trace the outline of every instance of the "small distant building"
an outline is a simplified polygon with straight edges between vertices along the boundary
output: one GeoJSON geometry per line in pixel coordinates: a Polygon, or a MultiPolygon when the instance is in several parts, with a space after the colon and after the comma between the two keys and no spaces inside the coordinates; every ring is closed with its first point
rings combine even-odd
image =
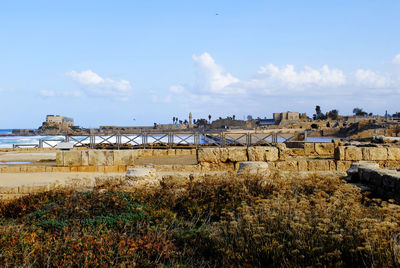
{"type": "Polygon", "coordinates": [[[63,127],[75,126],[74,125],[74,120],[71,118],[63,116],[57,115],[47,115],[46,118],[46,123],[54,123],[63,125],[63,127]]]}
{"type": "Polygon", "coordinates": [[[257,125],[260,126],[266,126],[273,125],[275,124],[275,120],[273,119],[258,119],[257,121],[257,125]]]}
{"type": "Polygon", "coordinates": [[[46,121],[42,123],[42,125],[38,130],[38,134],[57,134],[64,133],[70,131],[72,126],[74,126],[74,120],[71,118],[63,116],[57,115],[47,115],[46,117],[46,121]]]}
{"type": "Polygon", "coordinates": [[[193,119],[191,111],[189,114],[189,128],[193,128],[193,119]]]}
{"type": "Polygon", "coordinates": [[[273,113],[273,118],[275,122],[275,124],[279,124],[283,121],[296,121],[300,120],[300,113],[296,112],[284,112],[282,113],[273,113]]]}

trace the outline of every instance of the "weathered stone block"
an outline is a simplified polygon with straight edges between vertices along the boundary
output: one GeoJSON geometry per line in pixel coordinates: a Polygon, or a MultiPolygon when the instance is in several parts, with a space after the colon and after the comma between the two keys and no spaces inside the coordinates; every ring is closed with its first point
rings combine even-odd
{"type": "Polygon", "coordinates": [[[46,167],[44,166],[28,166],[26,170],[26,172],[31,173],[45,172],[46,171],[46,167]]]}
{"type": "Polygon", "coordinates": [[[97,170],[96,171],[96,166],[81,166],[79,167],[78,168],[78,172],[96,172],[97,170]]]}
{"type": "Polygon", "coordinates": [[[108,173],[113,172],[117,172],[119,171],[118,166],[105,166],[104,168],[104,172],[108,173]]]}
{"type": "Polygon", "coordinates": [[[308,164],[307,160],[298,160],[298,171],[308,171],[308,164]]]}
{"type": "Polygon", "coordinates": [[[82,164],[82,156],[81,151],[76,151],[70,150],[72,151],[65,151],[64,154],[64,166],[81,166],[82,164]]]}
{"type": "Polygon", "coordinates": [[[167,156],[168,154],[168,150],[162,149],[154,149],[153,152],[153,156],[158,157],[163,156],[167,156]]]}
{"type": "Polygon", "coordinates": [[[288,160],[284,161],[280,161],[276,162],[276,168],[283,171],[298,171],[297,161],[295,160],[288,160]]]}
{"type": "Polygon", "coordinates": [[[191,149],[176,149],[175,152],[176,150],[176,155],[190,155],[192,154],[191,149]]]}
{"type": "Polygon", "coordinates": [[[89,151],[87,150],[83,150],[85,151],[81,151],[82,155],[82,166],[88,166],[89,164],[89,151]]]}
{"type": "Polygon", "coordinates": [[[350,167],[352,163],[352,161],[344,161],[338,160],[337,162],[336,160],[337,171],[347,171],[350,167]]]}
{"type": "Polygon", "coordinates": [[[345,150],[345,160],[354,161],[358,161],[362,160],[362,152],[361,148],[353,146],[347,146],[345,150]]]}
{"type": "Polygon", "coordinates": [[[396,147],[390,147],[386,149],[388,150],[388,160],[400,161],[400,148],[396,147]]]}
{"type": "Polygon", "coordinates": [[[245,162],[241,162],[239,163],[239,167],[237,173],[239,176],[264,175],[269,175],[269,164],[264,162],[265,161],[247,161],[245,162]]]}
{"type": "Polygon", "coordinates": [[[387,160],[388,155],[387,148],[383,147],[364,147],[366,148],[362,148],[362,150],[363,160],[372,161],[382,161],[387,160]]]}
{"type": "Polygon", "coordinates": [[[249,147],[248,150],[248,159],[251,161],[277,161],[279,158],[279,151],[277,147],[266,147],[257,146],[253,147],[249,147]]]}
{"type": "Polygon", "coordinates": [[[274,147],[265,147],[265,160],[268,161],[275,161],[279,160],[279,152],[278,148],[274,147]]]}
{"type": "Polygon", "coordinates": [[[132,150],[118,150],[114,151],[114,165],[131,165],[134,163],[133,159],[133,155],[132,150]]]}
{"type": "Polygon", "coordinates": [[[142,149],[141,152],[141,156],[144,157],[149,157],[153,156],[153,151],[155,150],[151,149],[142,149]]]}
{"type": "MultiPolygon", "coordinates": [[[[228,156],[228,160],[232,162],[239,162],[246,161],[248,160],[247,153],[247,149],[243,147],[229,147],[228,149],[227,147],[228,156]]],[[[222,151],[221,153],[221,159],[222,157],[222,151]]]]}
{"type": "Polygon", "coordinates": [[[198,162],[203,162],[216,163],[220,162],[220,152],[219,148],[202,148],[198,150],[198,162]]]}
{"type": "Polygon", "coordinates": [[[259,147],[255,146],[257,147],[249,147],[248,150],[249,161],[265,161],[265,151],[263,147],[259,147]]]}
{"type": "Polygon", "coordinates": [[[228,148],[220,148],[220,161],[223,162],[228,162],[229,155],[228,148]]]}
{"type": "Polygon", "coordinates": [[[329,164],[329,170],[332,171],[336,171],[337,169],[336,162],[333,160],[328,160],[329,164]]]}
{"type": "Polygon", "coordinates": [[[142,156],[143,152],[143,149],[136,149],[132,151],[133,162],[135,162],[135,160],[142,156]]]}
{"type": "Polygon", "coordinates": [[[397,169],[400,168],[400,161],[386,161],[385,168],[393,169],[397,169]]]}
{"type": "Polygon", "coordinates": [[[305,155],[307,156],[314,155],[315,153],[315,148],[314,143],[305,143],[304,146],[305,155]]]}
{"type": "Polygon", "coordinates": [[[329,156],[333,156],[334,154],[334,144],[332,143],[315,143],[315,152],[319,155],[329,156]]]}
{"type": "Polygon", "coordinates": [[[373,185],[377,186],[381,186],[382,184],[382,177],[378,172],[372,171],[371,170],[369,180],[373,185]]]}
{"type": "Polygon", "coordinates": [[[339,146],[335,148],[334,154],[335,160],[343,160],[341,161],[345,160],[345,147],[343,146],[339,146]]]}
{"type": "Polygon", "coordinates": [[[113,166],[114,164],[114,155],[113,151],[101,150],[90,150],[89,153],[89,165],[94,166],[113,166]]]}
{"type": "Polygon", "coordinates": [[[167,154],[168,156],[172,155],[176,155],[176,150],[174,149],[167,149],[167,154]]]}
{"type": "Polygon", "coordinates": [[[56,165],[59,166],[64,166],[64,152],[62,151],[57,151],[56,154],[56,165]]]}
{"type": "Polygon", "coordinates": [[[329,171],[329,161],[327,160],[308,160],[308,170],[311,171],[329,171]]]}

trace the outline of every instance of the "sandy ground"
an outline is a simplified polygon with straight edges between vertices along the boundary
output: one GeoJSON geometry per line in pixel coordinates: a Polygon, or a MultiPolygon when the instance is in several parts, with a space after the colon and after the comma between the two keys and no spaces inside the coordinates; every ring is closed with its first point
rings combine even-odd
{"type": "Polygon", "coordinates": [[[22,152],[0,152],[0,162],[44,162],[55,161],[56,159],[56,152],[26,152],[20,151],[22,152]]]}
{"type": "Polygon", "coordinates": [[[68,181],[72,179],[92,179],[98,177],[110,177],[119,175],[120,176],[125,174],[125,172],[121,173],[113,173],[91,172],[57,172],[53,173],[0,173],[0,187],[10,187],[22,185],[36,186],[45,185],[55,182],[60,182],[60,183],[68,181]]]}

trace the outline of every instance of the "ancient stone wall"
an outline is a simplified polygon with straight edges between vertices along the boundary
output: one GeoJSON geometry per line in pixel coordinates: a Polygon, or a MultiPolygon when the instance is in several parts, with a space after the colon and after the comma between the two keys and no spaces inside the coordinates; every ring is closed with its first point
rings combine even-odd
{"type": "Polygon", "coordinates": [[[135,159],[140,157],[180,155],[192,155],[196,154],[196,149],[137,149],[133,150],[80,150],[62,151],[58,151],[56,155],[56,162],[57,166],[61,167],[100,166],[135,165],[135,159]]]}
{"type": "Polygon", "coordinates": [[[272,167],[287,171],[346,171],[354,162],[363,161],[377,163],[382,167],[391,168],[400,168],[400,147],[384,145],[343,146],[338,143],[305,143],[303,148],[286,148],[285,144],[281,143],[274,146],[234,147],[220,148],[212,147],[196,149],[148,149],[126,150],[99,150],[61,151],[57,152],[57,166],[61,167],[122,166],[135,165],[135,158],[153,156],[186,155],[197,154],[197,159],[199,164],[203,170],[233,170],[237,168],[239,162],[248,161],[262,161],[269,162],[272,167]]]}
{"type": "Polygon", "coordinates": [[[382,169],[377,167],[370,164],[355,164],[348,172],[351,177],[351,182],[359,182],[362,184],[367,186],[369,191],[378,196],[382,198],[389,199],[393,199],[400,203],[400,172],[396,170],[382,169]]]}

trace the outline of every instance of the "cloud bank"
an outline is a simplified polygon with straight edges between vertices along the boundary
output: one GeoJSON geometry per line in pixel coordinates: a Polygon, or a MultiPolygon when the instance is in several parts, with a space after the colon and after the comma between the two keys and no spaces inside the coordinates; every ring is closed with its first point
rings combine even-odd
{"type": "MultiPolygon", "coordinates": [[[[359,69],[347,73],[342,70],[325,65],[318,68],[307,66],[297,70],[292,64],[281,66],[270,64],[262,66],[248,79],[240,79],[230,73],[217,63],[208,52],[198,55],[192,55],[197,75],[193,85],[178,84],[170,86],[168,92],[168,97],[159,99],[177,100],[189,107],[193,105],[201,105],[206,102],[223,105],[227,107],[240,106],[244,108],[250,108],[255,105],[262,106],[263,101],[271,103],[271,99],[280,100],[283,104],[289,97],[296,103],[313,103],[322,102],[334,104],[345,98],[353,100],[378,102],[374,97],[393,96],[400,97],[400,75],[396,76],[395,72],[381,73],[375,70],[359,69]]],[[[400,68],[400,53],[390,62],[400,68]]]]}
{"type": "Polygon", "coordinates": [[[125,101],[131,96],[132,92],[132,86],[128,80],[123,80],[117,81],[110,78],[104,78],[97,74],[91,70],[81,71],[82,72],[72,71],[65,74],[78,83],[85,92],[90,95],[107,97],[111,97],[115,99],[125,101]]]}

